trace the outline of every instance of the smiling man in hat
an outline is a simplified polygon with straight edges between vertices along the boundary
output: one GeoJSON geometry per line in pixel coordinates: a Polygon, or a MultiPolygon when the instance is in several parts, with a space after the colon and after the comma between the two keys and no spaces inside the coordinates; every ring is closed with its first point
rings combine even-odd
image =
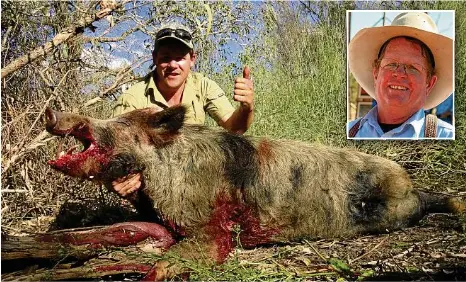
{"type": "MultiPolygon", "coordinates": [[[[249,128],[253,120],[254,95],[253,84],[250,78],[250,72],[247,66],[243,69],[243,77],[235,79],[233,99],[241,104],[235,109],[231,104],[222,89],[213,81],[200,74],[191,71],[195,64],[196,60],[192,39],[192,33],[190,29],[178,23],[172,23],[164,25],[156,34],[154,49],[152,53],[155,69],[119,97],[113,112],[113,117],[136,109],[151,107],[159,107],[164,108],[180,104],[185,105],[188,109],[185,119],[185,123],[196,124],[204,124],[206,113],[210,115],[219,125],[232,132],[242,134],[249,128]]],[[[133,174],[113,182],[113,187],[121,196],[125,196],[137,190],[141,184],[141,174],[133,174]]]]}
{"type": "Polygon", "coordinates": [[[362,88],[377,101],[377,106],[373,107],[364,117],[348,122],[348,138],[400,138],[409,139],[430,138],[451,139],[455,136],[453,126],[431,115],[426,116],[425,111],[438,105],[453,92],[453,40],[445,36],[438,34],[437,28],[430,16],[422,12],[404,12],[395,17],[390,26],[367,28],[360,30],[349,44],[349,67],[355,78],[362,88]]]}

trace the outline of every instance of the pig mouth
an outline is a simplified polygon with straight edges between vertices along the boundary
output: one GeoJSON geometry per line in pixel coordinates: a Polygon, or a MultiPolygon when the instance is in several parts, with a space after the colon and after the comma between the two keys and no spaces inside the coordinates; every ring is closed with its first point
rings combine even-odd
{"type": "Polygon", "coordinates": [[[60,136],[62,137],[58,145],[56,156],[56,160],[64,159],[75,158],[85,154],[89,151],[95,150],[96,146],[95,140],[89,138],[83,138],[75,134],[74,135],[72,130],[71,132],[65,132],[61,133],[61,134],[57,132],[56,136],[60,136]],[[82,145],[77,144],[73,145],[66,150],[67,151],[63,150],[64,142],[68,137],[72,137],[82,145]],[[76,150],[81,147],[83,148],[79,151],[76,150]]]}
{"type": "Polygon", "coordinates": [[[79,125],[74,128],[67,130],[54,130],[51,134],[62,137],[58,146],[55,160],[51,160],[48,162],[52,167],[65,173],[71,176],[83,177],[92,179],[98,172],[99,168],[95,166],[101,161],[96,162],[96,158],[99,159],[104,155],[100,147],[96,143],[95,139],[90,134],[89,127],[83,125],[79,125]],[[63,144],[67,137],[72,137],[83,145],[76,144],[72,146],[65,151],[62,150],[63,144]],[[76,150],[81,146],[84,148],[80,151],[76,150]]]}
{"type": "Polygon", "coordinates": [[[53,135],[61,137],[55,160],[49,160],[48,163],[51,167],[64,173],[70,176],[91,179],[100,175],[102,169],[108,162],[110,152],[98,145],[92,133],[92,128],[84,122],[79,122],[70,126],[60,126],[57,120],[57,115],[52,111],[46,112],[47,126],[46,124],[47,131],[53,135]],[[76,149],[81,146],[78,144],[72,146],[65,151],[62,150],[63,143],[68,137],[72,137],[80,143],[81,143],[83,148],[80,152],[76,149]]]}

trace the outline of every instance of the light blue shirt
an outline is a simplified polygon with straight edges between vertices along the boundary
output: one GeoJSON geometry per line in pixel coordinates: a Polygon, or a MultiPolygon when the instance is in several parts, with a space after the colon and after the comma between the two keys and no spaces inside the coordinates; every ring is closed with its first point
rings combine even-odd
{"type": "MultiPolygon", "coordinates": [[[[425,114],[424,109],[421,109],[412,116],[406,121],[398,127],[384,133],[378,122],[377,113],[377,106],[374,106],[364,117],[360,118],[361,120],[358,131],[354,138],[369,139],[415,139],[424,138],[425,124],[425,114]]],[[[454,140],[454,127],[450,124],[439,119],[438,118],[437,129],[437,139],[447,139],[454,140]]],[[[352,127],[359,119],[350,121],[347,126],[347,133],[349,137],[349,131],[352,127]]]]}
{"type": "Polygon", "coordinates": [[[436,115],[439,115],[443,113],[448,111],[448,110],[452,111],[453,107],[453,95],[452,93],[449,97],[437,106],[436,107],[437,110],[436,115]]]}

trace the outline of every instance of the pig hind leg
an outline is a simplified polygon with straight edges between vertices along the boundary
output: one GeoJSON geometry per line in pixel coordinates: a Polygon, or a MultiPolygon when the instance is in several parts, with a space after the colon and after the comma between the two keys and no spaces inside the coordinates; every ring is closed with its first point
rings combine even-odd
{"type": "Polygon", "coordinates": [[[412,224],[418,221],[422,216],[422,212],[419,197],[415,190],[412,189],[410,180],[404,172],[398,174],[394,173],[387,173],[383,171],[376,173],[372,171],[361,171],[356,176],[356,184],[348,195],[347,199],[349,214],[349,223],[359,232],[372,232],[376,233],[388,230],[398,229],[412,224]]]}
{"type": "Polygon", "coordinates": [[[429,193],[421,191],[417,191],[421,204],[422,210],[425,214],[430,213],[447,213],[460,214],[466,212],[466,206],[464,202],[456,198],[445,195],[429,193]]]}
{"type": "Polygon", "coordinates": [[[388,229],[396,229],[408,226],[411,226],[417,223],[426,215],[430,213],[452,213],[457,214],[465,212],[465,204],[459,200],[448,196],[434,194],[423,192],[413,189],[409,189],[403,197],[396,197],[390,198],[387,205],[386,224],[388,225],[388,229]]]}
{"type": "Polygon", "coordinates": [[[459,200],[448,196],[422,192],[412,188],[411,182],[405,171],[396,171],[383,178],[375,178],[382,180],[375,185],[376,189],[368,189],[373,197],[368,201],[370,202],[366,207],[365,214],[369,216],[364,217],[365,223],[369,226],[368,231],[373,231],[382,232],[388,230],[394,230],[413,225],[419,222],[427,213],[461,213],[465,211],[465,204],[459,200]]]}

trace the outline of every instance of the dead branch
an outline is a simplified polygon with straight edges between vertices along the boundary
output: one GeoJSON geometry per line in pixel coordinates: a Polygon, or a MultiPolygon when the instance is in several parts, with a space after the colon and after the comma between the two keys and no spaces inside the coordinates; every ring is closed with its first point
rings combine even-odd
{"type": "Polygon", "coordinates": [[[132,74],[131,76],[131,71],[137,68],[144,63],[152,59],[148,58],[143,58],[141,61],[131,66],[128,66],[119,71],[116,78],[114,83],[100,94],[99,97],[103,98],[107,97],[118,87],[123,84],[134,80],[135,78],[132,74]]]}
{"type": "Polygon", "coordinates": [[[106,226],[101,226],[85,228],[68,229],[40,234],[32,234],[28,236],[9,236],[2,233],[1,257],[2,261],[17,259],[33,258],[38,259],[61,259],[65,257],[83,258],[87,258],[100,252],[104,251],[109,247],[124,247],[132,245],[141,244],[146,247],[145,249],[160,253],[161,249],[166,249],[175,243],[170,234],[165,228],[155,223],[143,222],[127,222],[106,226]],[[150,243],[151,248],[147,248],[147,243],[150,243]]]}
{"type": "Polygon", "coordinates": [[[81,259],[85,259],[93,256],[97,254],[99,250],[97,249],[91,249],[84,245],[73,245],[69,244],[67,245],[56,242],[46,242],[42,240],[40,235],[24,236],[6,236],[2,240],[2,261],[16,259],[32,258],[47,259],[60,259],[65,256],[81,259]]]}
{"type": "Polygon", "coordinates": [[[100,93],[98,97],[93,98],[84,103],[83,108],[85,108],[95,104],[101,101],[105,98],[113,94],[113,92],[117,90],[119,86],[124,84],[135,80],[135,76],[130,72],[152,59],[148,57],[143,57],[140,61],[136,63],[131,66],[124,67],[115,74],[116,77],[114,83],[105,89],[100,93]]]}
{"type": "Polygon", "coordinates": [[[124,32],[121,36],[117,37],[95,37],[83,36],[82,40],[84,41],[82,42],[92,42],[90,43],[99,42],[116,42],[124,40],[127,36],[139,30],[142,31],[142,30],[139,25],[124,32]]]}
{"type": "Polygon", "coordinates": [[[45,139],[48,137],[48,133],[44,130],[37,136],[34,139],[29,145],[25,147],[26,142],[27,138],[37,122],[42,116],[45,110],[52,98],[56,97],[60,85],[64,82],[66,77],[72,71],[68,69],[68,71],[62,78],[53,92],[45,102],[41,110],[33,123],[30,127],[28,131],[25,135],[22,140],[17,146],[18,153],[16,153],[12,156],[6,162],[2,167],[2,173],[6,173],[11,166],[28,152],[34,149],[43,145],[48,141],[52,139],[52,138],[45,139]]]}
{"type": "Polygon", "coordinates": [[[55,137],[49,137],[50,135],[44,130],[34,138],[34,140],[27,146],[22,150],[16,154],[6,161],[4,165],[2,163],[2,174],[7,172],[11,167],[14,164],[28,152],[29,152],[39,147],[46,145],[47,142],[53,139],[55,139],[55,137]]]}
{"type": "Polygon", "coordinates": [[[306,240],[304,240],[305,243],[310,246],[317,255],[325,262],[329,261],[328,260],[328,259],[325,258],[313,245],[314,244],[310,244],[312,243],[306,240]]]}
{"type": "Polygon", "coordinates": [[[2,281],[40,281],[63,280],[73,280],[87,278],[100,278],[107,275],[128,274],[138,273],[143,275],[150,271],[154,262],[138,257],[134,254],[127,256],[124,254],[120,254],[120,258],[116,259],[114,254],[111,254],[112,258],[111,260],[105,257],[98,257],[87,261],[85,265],[72,267],[74,265],[58,265],[53,269],[42,268],[31,271],[30,269],[9,273],[2,273],[2,281]]]}
{"type": "Polygon", "coordinates": [[[13,29],[12,25],[11,27],[10,25],[5,33],[4,37],[2,41],[2,49],[4,49],[8,38],[10,33],[13,29]]]}
{"type": "Polygon", "coordinates": [[[370,254],[371,253],[383,244],[390,236],[388,234],[386,237],[382,239],[379,243],[367,252],[355,258],[356,259],[349,260],[349,264],[351,264],[360,259],[370,254]]]}
{"type": "Polygon", "coordinates": [[[3,269],[2,280],[23,280],[27,281],[38,280],[58,280],[84,278],[97,278],[107,275],[130,273],[139,273],[144,274],[148,272],[154,263],[151,254],[160,255],[175,242],[165,228],[155,223],[139,222],[128,222],[109,226],[86,228],[71,229],[26,236],[14,236],[2,235],[1,257],[3,269]],[[52,269],[44,268],[31,270],[38,259],[58,261],[52,269]],[[12,272],[8,263],[23,259],[25,270],[12,272]]]}
{"type": "Polygon", "coordinates": [[[94,22],[99,20],[109,15],[116,9],[123,6],[127,1],[126,0],[115,6],[115,8],[108,8],[101,10],[95,14],[91,16],[86,17],[78,21],[77,24],[68,27],[54,37],[52,40],[28,53],[14,60],[6,66],[1,70],[1,78],[5,78],[7,76],[39,58],[48,54],[57,46],[69,40],[79,34],[83,33],[85,28],[90,26],[94,22]]]}

